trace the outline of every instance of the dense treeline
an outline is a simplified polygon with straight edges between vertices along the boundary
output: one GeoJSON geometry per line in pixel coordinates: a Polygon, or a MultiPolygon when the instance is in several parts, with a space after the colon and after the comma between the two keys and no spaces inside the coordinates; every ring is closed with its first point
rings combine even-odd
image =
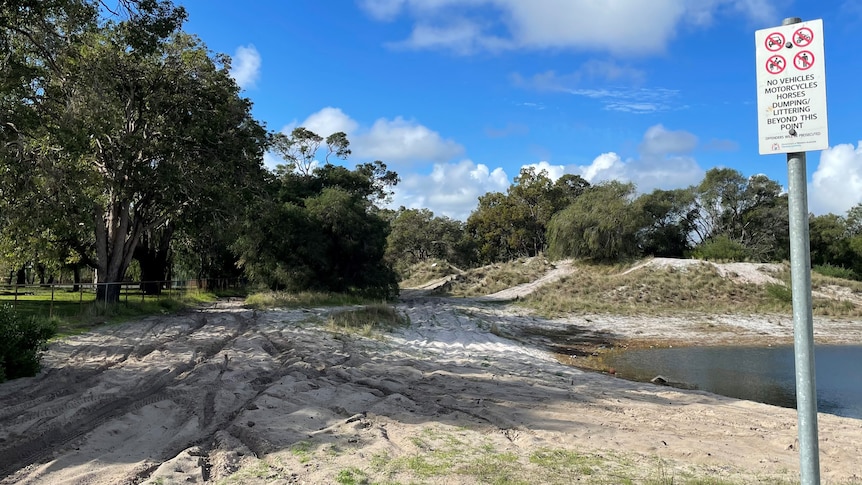
{"type": "MultiPolygon", "coordinates": [[[[648,256],[665,257],[693,257],[705,259],[740,261],[781,261],[789,259],[788,200],[779,183],[761,174],[747,178],[734,169],[716,168],[709,170],[699,184],[683,189],[659,190],[637,196],[635,185],[613,181],[592,185],[576,175],[567,175],[554,182],[544,173],[526,167],[506,193],[490,193],[480,197],[478,207],[463,225],[444,217],[435,217],[430,211],[401,209],[393,215],[387,251],[388,257],[404,266],[418,261],[438,258],[468,266],[545,254],[553,258],[577,258],[609,262],[648,256]]],[[[831,214],[810,217],[812,265],[827,266],[834,274],[856,278],[862,276],[862,207],[860,203],[844,217],[831,214]]]]}
{"type": "MultiPolygon", "coordinates": [[[[711,169],[697,186],[638,195],[634,185],[615,181],[593,185],[571,173],[555,180],[532,168],[524,168],[505,193],[486,193],[466,222],[435,216],[429,209],[383,209],[399,179],[381,160],[345,168],[351,145],[344,133],[317,134],[300,127],[288,135],[270,132],[251,115],[251,105],[230,75],[230,58],[210,52],[199,39],[181,30],[187,12],[166,0],[121,0],[114,6],[99,0],[9,0],[0,6],[0,252],[20,282],[27,268],[34,268],[42,282],[61,272],[78,274],[82,268],[95,268],[100,283],[122,282],[131,272],[144,281],[164,280],[179,272],[202,278],[240,277],[272,289],[355,292],[385,299],[397,293],[397,271],[422,260],[443,259],[462,268],[540,254],[608,261],[652,255],[764,261],[788,259],[787,198],[778,183],[760,175],[747,178],[733,169],[711,169]],[[262,166],[265,151],[279,153],[286,163],[272,173],[262,166]]],[[[843,216],[818,216],[811,219],[812,262],[862,275],[862,205],[843,216]]],[[[98,298],[114,302],[118,286],[100,286],[98,298]]],[[[149,284],[143,290],[158,294],[161,285],[149,284]]]]}

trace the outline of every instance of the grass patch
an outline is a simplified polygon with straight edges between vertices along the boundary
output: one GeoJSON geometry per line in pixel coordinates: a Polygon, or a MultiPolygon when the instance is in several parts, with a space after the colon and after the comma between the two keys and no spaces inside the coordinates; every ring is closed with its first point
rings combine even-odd
{"type": "Polygon", "coordinates": [[[307,441],[299,441],[291,446],[288,451],[298,459],[300,463],[306,463],[310,461],[312,456],[313,445],[307,441]]]}
{"type": "Polygon", "coordinates": [[[357,468],[350,468],[346,469],[340,470],[335,479],[337,484],[344,485],[366,485],[369,483],[368,478],[364,472],[357,468]]]}
{"type": "Polygon", "coordinates": [[[279,308],[301,308],[318,307],[349,306],[373,303],[379,301],[348,294],[321,292],[301,292],[297,293],[268,291],[249,295],[244,302],[247,307],[256,309],[279,308]]]}
{"type": "Polygon", "coordinates": [[[705,265],[692,266],[685,268],[645,268],[626,274],[609,272],[607,267],[580,263],[576,267],[575,273],[559,281],[543,287],[523,300],[522,304],[535,309],[545,315],[558,315],[572,313],[661,314],[692,311],[723,312],[790,312],[790,304],[769,294],[766,286],[739,282],[721,276],[714,267],[705,265]]]}
{"type": "Polygon", "coordinates": [[[453,279],[449,291],[450,295],[466,297],[487,295],[522,284],[534,281],[555,267],[552,263],[542,257],[522,258],[505,263],[498,263],[471,270],[453,279]]]}
{"type": "MultiPolygon", "coordinates": [[[[766,284],[742,283],[731,278],[722,277],[714,267],[706,265],[684,267],[645,268],[626,274],[604,266],[578,263],[573,274],[559,281],[540,288],[534,293],[521,300],[520,304],[536,310],[542,315],[554,317],[574,313],[608,313],[628,315],[665,315],[692,312],[721,313],[773,313],[788,314],[792,312],[792,300],[789,269],[771,275],[785,283],[766,284]]],[[[846,280],[814,274],[812,278],[812,289],[816,291],[837,287],[854,298],[824,298],[816,295],[813,305],[813,314],[841,317],[862,317],[862,306],[856,303],[862,300],[862,282],[846,280]]]]}
{"type": "Polygon", "coordinates": [[[429,282],[451,275],[464,273],[444,260],[429,260],[417,263],[405,269],[399,271],[399,275],[401,279],[399,286],[403,288],[408,288],[420,286],[429,282]]]}
{"type": "Polygon", "coordinates": [[[410,322],[392,306],[383,304],[372,304],[361,308],[342,311],[332,314],[328,322],[328,326],[335,331],[351,333],[357,333],[367,336],[381,332],[390,332],[396,328],[405,326],[410,322]]]}
{"type": "Polygon", "coordinates": [[[217,298],[215,294],[195,289],[185,290],[164,290],[161,295],[141,295],[137,289],[124,288],[117,303],[96,302],[94,291],[82,291],[74,292],[57,290],[52,293],[50,288],[41,288],[27,287],[28,294],[14,295],[4,294],[0,295],[0,304],[10,304],[22,318],[34,318],[55,325],[57,329],[56,337],[61,338],[85,332],[98,325],[118,323],[146,316],[173,313],[205,303],[214,302],[217,298]]]}

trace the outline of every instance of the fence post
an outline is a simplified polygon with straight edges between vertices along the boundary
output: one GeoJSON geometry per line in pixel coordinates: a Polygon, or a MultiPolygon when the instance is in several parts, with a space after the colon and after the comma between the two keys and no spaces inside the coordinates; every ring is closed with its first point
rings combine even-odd
{"type": "Polygon", "coordinates": [[[53,318],[54,295],[55,291],[55,285],[51,283],[51,300],[49,310],[49,318],[53,318]]]}
{"type": "Polygon", "coordinates": [[[18,294],[18,285],[17,282],[14,286],[14,295],[13,308],[17,308],[18,294]]]}

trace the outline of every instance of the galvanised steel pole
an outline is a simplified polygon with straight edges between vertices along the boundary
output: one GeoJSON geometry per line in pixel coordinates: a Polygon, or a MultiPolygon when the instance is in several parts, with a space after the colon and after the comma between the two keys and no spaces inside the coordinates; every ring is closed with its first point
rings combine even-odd
{"type": "MultiPolygon", "coordinates": [[[[820,485],[819,451],[814,349],[811,280],[809,221],[807,191],[806,152],[787,153],[789,193],[789,215],[792,301],[794,330],[794,346],[800,468],[800,477],[802,485],[820,485]]],[[[786,18],[781,25],[789,25],[802,22],[800,18],[786,18]]]]}

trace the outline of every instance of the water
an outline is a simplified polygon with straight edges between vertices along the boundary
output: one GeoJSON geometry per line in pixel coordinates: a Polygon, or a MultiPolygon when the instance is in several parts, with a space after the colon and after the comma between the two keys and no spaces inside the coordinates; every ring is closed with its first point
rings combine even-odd
{"type": "MultiPolygon", "coordinates": [[[[609,366],[614,367],[620,377],[646,381],[660,374],[673,383],[722,395],[792,408],[796,408],[794,357],[792,346],[774,347],[741,347],[671,348],[632,350],[609,356],[606,361],[609,366]]],[[[815,346],[816,380],[818,411],[842,416],[862,419],[862,346],[815,346]]]]}

